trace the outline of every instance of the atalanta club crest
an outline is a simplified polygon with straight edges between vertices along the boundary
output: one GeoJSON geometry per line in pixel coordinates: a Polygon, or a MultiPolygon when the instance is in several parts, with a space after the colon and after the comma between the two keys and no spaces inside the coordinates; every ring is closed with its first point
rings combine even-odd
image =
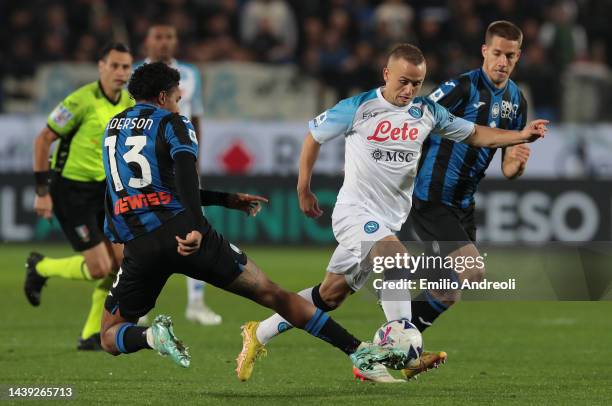
{"type": "Polygon", "coordinates": [[[423,112],[421,108],[416,106],[411,106],[408,111],[409,115],[413,117],[414,118],[418,119],[422,118],[423,114],[423,112]]]}

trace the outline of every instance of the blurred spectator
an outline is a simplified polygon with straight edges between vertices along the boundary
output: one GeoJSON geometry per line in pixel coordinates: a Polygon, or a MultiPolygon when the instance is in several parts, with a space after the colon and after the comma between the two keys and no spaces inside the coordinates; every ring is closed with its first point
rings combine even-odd
{"type": "Polygon", "coordinates": [[[527,84],[530,91],[531,98],[533,102],[534,117],[539,117],[551,120],[556,120],[559,101],[559,89],[555,67],[547,62],[546,50],[539,43],[533,43],[526,48],[523,47],[522,55],[518,63],[517,72],[514,80],[527,84]]]}
{"type": "Polygon", "coordinates": [[[275,51],[275,61],[280,61],[283,57],[287,60],[294,55],[297,44],[297,39],[296,18],[286,2],[279,0],[249,0],[245,5],[240,16],[240,23],[241,39],[244,44],[253,44],[257,36],[270,36],[278,41],[274,43],[275,51]]]}
{"type": "Polygon", "coordinates": [[[562,72],[566,66],[576,59],[584,57],[587,50],[587,39],[585,29],[575,21],[577,16],[577,6],[575,2],[571,0],[562,0],[556,2],[549,10],[550,21],[545,22],[542,26],[540,32],[540,39],[542,44],[546,47],[558,70],[562,72]]]}
{"type": "Polygon", "coordinates": [[[128,40],[137,54],[150,23],[162,16],[177,26],[180,37],[182,58],[196,62],[219,61],[254,61],[262,63],[296,62],[305,73],[320,79],[342,96],[378,85],[388,49],[399,41],[419,44],[426,56],[429,82],[437,82],[480,65],[480,50],[486,26],[495,19],[508,19],[520,25],[524,32],[523,55],[517,70],[517,78],[532,87],[533,109],[548,117],[567,115],[566,93],[574,96],[581,86],[570,86],[583,83],[587,90],[596,82],[604,87],[595,96],[603,101],[600,106],[609,106],[608,91],[601,80],[608,75],[612,56],[612,30],[609,25],[609,2],[590,0],[429,0],[425,2],[390,0],[169,0],[155,2],[140,0],[62,0],[22,2],[0,1],[0,41],[7,45],[0,50],[0,76],[7,85],[1,87],[6,101],[26,89],[40,63],[59,61],[94,61],[98,48],[109,39],[128,40]],[[573,84],[560,85],[564,71],[573,84]]]}
{"type": "Polygon", "coordinates": [[[598,41],[593,44],[589,57],[571,63],[563,76],[563,82],[566,90],[563,102],[563,117],[565,121],[591,123],[610,118],[609,107],[612,100],[610,96],[612,89],[612,74],[610,69],[606,64],[606,47],[604,43],[598,41]],[[581,100],[577,104],[576,100],[581,100]]]}
{"type": "Polygon", "coordinates": [[[76,48],[73,54],[73,58],[72,59],[78,62],[93,62],[97,60],[97,58],[100,46],[98,44],[95,37],[89,34],[86,34],[79,38],[76,48]]]}
{"type": "Polygon", "coordinates": [[[414,17],[414,12],[411,7],[401,0],[384,0],[376,9],[374,15],[374,21],[377,27],[383,26],[386,38],[392,41],[399,42],[408,42],[415,37],[412,33],[412,24],[414,17]]]}

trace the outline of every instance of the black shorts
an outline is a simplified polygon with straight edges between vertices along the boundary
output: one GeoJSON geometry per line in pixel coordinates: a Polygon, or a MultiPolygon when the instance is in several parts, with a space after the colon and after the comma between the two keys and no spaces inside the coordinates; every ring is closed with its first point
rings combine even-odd
{"type": "Polygon", "coordinates": [[[104,209],[104,201],[106,186],[106,182],[83,182],[70,180],[54,174],[51,181],[50,192],[53,204],[53,211],[65,235],[75,251],[81,252],[94,247],[105,239],[103,231],[105,214],[104,209]]]}
{"type": "Polygon", "coordinates": [[[413,204],[410,215],[412,225],[420,240],[432,244],[427,244],[428,254],[433,254],[445,256],[459,248],[476,241],[476,228],[474,214],[475,209],[473,204],[465,209],[457,208],[437,202],[428,202],[413,198],[413,204]]]}
{"type": "Polygon", "coordinates": [[[240,250],[231,244],[212,228],[203,236],[200,251],[188,256],[178,255],[176,235],[183,237],[193,229],[193,223],[184,211],[171,219],[155,230],[125,243],[123,262],[105,303],[106,310],[113,314],[118,310],[125,319],[135,319],[146,314],[153,308],[160,293],[168,278],[175,273],[183,274],[195,279],[202,280],[222,289],[233,281],[242,273],[242,268],[247,262],[247,256],[240,250]]]}

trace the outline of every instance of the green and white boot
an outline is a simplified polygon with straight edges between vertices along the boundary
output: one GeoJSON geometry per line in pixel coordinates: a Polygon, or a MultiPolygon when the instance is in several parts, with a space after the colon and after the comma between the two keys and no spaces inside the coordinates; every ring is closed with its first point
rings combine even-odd
{"type": "Polygon", "coordinates": [[[153,349],[163,356],[168,356],[176,363],[180,366],[186,368],[190,366],[190,356],[187,348],[183,344],[175,335],[173,331],[172,322],[170,317],[165,315],[159,315],[154,320],[150,328],[153,340],[153,349]]]}
{"type": "Polygon", "coordinates": [[[390,348],[384,348],[375,344],[366,342],[362,342],[358,348],[350,357],[353,364],[358,370],[364,371],[373,369],[375,364],[381,364],[392,369],[401,369],[408,363],[408,355],[399,350],[390,348]]]}

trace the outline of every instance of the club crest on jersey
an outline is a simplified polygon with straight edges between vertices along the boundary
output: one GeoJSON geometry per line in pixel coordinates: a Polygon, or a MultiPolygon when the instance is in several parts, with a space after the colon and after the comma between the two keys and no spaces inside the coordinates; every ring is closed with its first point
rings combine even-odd
{"type": "Polygon", "coordinates": [[[408,111],[409,115],[410,115],[414,118],[418,119],[422,118],[423,114],[423,111],[421,107],[415,106],[411,106],[408,111]]]}
{"type": "Polygon", "coordinates": [[[375,221],[368,221],[364,226],[364,230],[367,234],[371,234],[376,232],[379,228],[379,223],[375,221]]]}
{"type": "Polygon", "coordinates": [[[493,119],[497,119],[499,115],[500,111],[500,109],[499,102],[498,104],[497,102],[493,104],[491,111],[491,115],[493,119]]]}

